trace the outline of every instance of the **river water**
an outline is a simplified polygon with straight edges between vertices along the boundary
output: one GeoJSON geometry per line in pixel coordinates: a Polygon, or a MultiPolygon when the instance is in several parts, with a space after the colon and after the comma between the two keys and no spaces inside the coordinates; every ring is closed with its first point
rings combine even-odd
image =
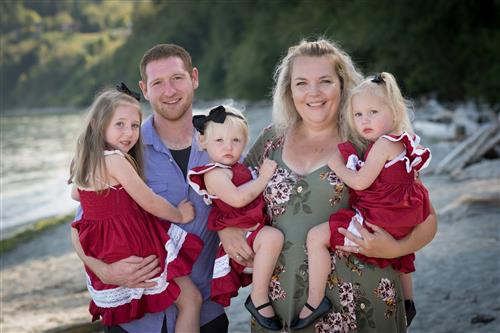
{"type": "MultiPolygon", "coordinates": [[[[76,139],[85,118],[85,111],[61,110],[56,114],[48,114],[43,110],[32,110],[22,115],[0,115],[0,238],[4,238],[20,228],[43,218],[61,214],[65,214],[73,212],[78,204],[70,198],[70,186],[66,184],[69,174],[69,167],[76,139]]],[[[256,138],[261,129],[270,122],[270,107],[263,105],[247,107],[246,113],[250,127],[252,141],[256,138]]],[[[195,113],[203,109],[195,108],[195,113]]],[[[241,102],[236,105],[244,106],[241,102]]],[[[144,113],[149,114],[148,109],[144,113]]]]}

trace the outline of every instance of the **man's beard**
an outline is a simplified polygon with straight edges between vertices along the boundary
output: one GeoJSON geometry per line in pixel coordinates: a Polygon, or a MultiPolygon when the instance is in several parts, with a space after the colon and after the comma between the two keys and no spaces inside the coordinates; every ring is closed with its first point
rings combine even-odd
{"type": "Polygon", "coordinates": [[[191,106],[192,100],[192,98],[187,98],[189,99],[185,99],[181,105],[177,107],[173,110],[169,110],[168,106],[161,104],[154,108],[155,112],[161,116],[163,118],[170,121],[176,121],[182,118],[189,110],[191,106]]]}

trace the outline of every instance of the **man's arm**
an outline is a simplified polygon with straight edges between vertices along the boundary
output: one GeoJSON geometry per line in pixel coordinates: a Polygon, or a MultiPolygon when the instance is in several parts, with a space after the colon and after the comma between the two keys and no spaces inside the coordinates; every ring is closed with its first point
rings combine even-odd
{"type": "Polygon", "coordinates": [[[72,243],[75,251],[84,264],[93,272],[94,272],[103,283],[134,288],[150,288],[155,286],[155,282],[144,282],[159,274],[161,269],[157,258],[153,255],[144,258],[133,256],[108,264],[98,259],[85,255],[79,239],[77,230],[73,227],[71,231],[72,243]]]}

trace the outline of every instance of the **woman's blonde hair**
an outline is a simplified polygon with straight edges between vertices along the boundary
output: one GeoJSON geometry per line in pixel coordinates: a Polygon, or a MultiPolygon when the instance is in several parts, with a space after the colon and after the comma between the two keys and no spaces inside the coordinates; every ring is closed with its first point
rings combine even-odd
{"type": "Polygon", "coordinates": [[[290,128],[294,127],[300,120],[300,116],[295,107],[292,96],[291,87],[291,77],[294,61],[297,57],[305,56],[312,57],[328,57],[341,83],[341,93],[339,109],[337,113],[336,124],[339,130],[341,121],[340,116],[349,92],[362,78],[362,76],[353,63],[349,55],[342,50],[335,42],[322,38],[312,41],[302,40],[300,43],[289,48],[287,55],[283,57],[277,66],[274,75],[275,84],[273,90],[273,122],[275,129],[279,134],[283,134],[290,128]]]}
{"type": "MultiPolygon", "coordinates": [[[[221,105],[224,107],[225,111],[233,114],[237,116],[237,117],[229,115],[226,116],[224,122],[224,128],[239,128],[242,132],[245,139],[245,144],[249,143],[249,128],[246,120],[243,114],[243,112],[231,106],[225,105],[221,105]]],[[[205,126],[204,130],[204,134],[200,134],[198,139],[201,147],[205,147],[208,142],[215,134],[214,125],[213,127],[214,121],[208,121],[205,126]]],[[[205,115],[209,115],[209,112],[206,112],[205,115]]]]}
{"type": "MultiPolygon", "coordinates": [[[[89,110],[83,130],[78,137],[76,145],[75,154],[71,163],[69,183],[75,183],[78,187],[86,188],[100,184],[109,184],[105,163],[104,151],[112,148],[107,145],[105,138],[105,133],[118,106],[126,105],[136,107],[138,112],[140,121],[142,122],[142,115],[139,102],[133,97],[113,89],[110,89],[103,92],[96,98],[89,110]]],[[[129,161],[143,180],[145,179],[144,174],[143,152],[141,135],[139,129],[139,137],[137,143],[132,147],[128,153],[123,152],[128,161],[129,161]]]]}
{"type": "Polygon", "coordinates": [[[413,134],[410,116],[413,112],[413,107],[410,101],[404,98],[393,75],[387,72],[383,72],[369,77],[364,80],[352,90],[347,100],[346,107],[343,111],[343,116],[346,120],[342,129],[344,136],[363,152],[365,150],[369,142],[361,136],[356,129],[354,118],[354,111],[352,108],[352,101],[353,97],[361,93],[370,93],[380,97],[392,112],[394,119],[394,126],[393,130],[400,132],[405,131],[413,134]]]}

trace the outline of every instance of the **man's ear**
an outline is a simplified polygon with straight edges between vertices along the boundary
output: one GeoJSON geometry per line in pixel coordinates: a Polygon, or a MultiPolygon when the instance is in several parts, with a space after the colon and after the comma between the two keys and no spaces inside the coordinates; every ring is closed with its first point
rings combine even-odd
{"type": "Polygon", "coordinates": [[[199,84],[199,73],[197,68],[195,67],[193,67],[191,75],[191,78],[194,90],[196,90],[198,88],[199,84]]]}
{"type": "Polygon", "coordinates": [[[147,93],[147,84],[145,83],[141,80],[138,83],[143,95],[146,100],[149,100],[147,93]]]}

